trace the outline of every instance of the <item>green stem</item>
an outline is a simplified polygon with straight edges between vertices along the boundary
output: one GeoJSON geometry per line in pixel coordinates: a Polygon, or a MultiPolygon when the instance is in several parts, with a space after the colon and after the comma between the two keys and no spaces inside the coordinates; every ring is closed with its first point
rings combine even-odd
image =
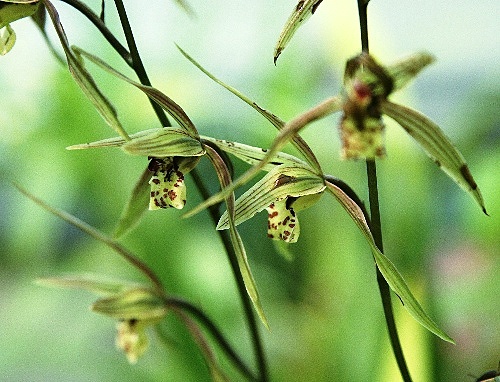
{"type": "MultiPolygon", "coordinates": [[[[143,85],[152,86],[148,76],[137,48],[133,34],[126,12],[124,5],[122,0],[115,0],[115,4],[125,36],[129,48],[132,61],[132,67],[143,85]]],[[[167,127],[171,125],[166,115],[161,106],[151,99],[149,100],[159,120],[163,127],[167,127]]]]}
{"type": "MultiPolygon", "coordinates": [[[[229,236],[227,231],[217,231],[220,237],[229,259],[230,263],[240,296],[251,336],[260,376],[259,381],[266,382],[268,379],[267,364],[264,349],[258,328],[258,324],[240,272],[235,253],[229,236]]],[[[132,59],[132,66],[142,84],[152,86],[137,49],[129,21],[122,0],[115,0],[115,4],[117,8],[132,59]]],[[[191,171],[192,177],[203,198],[207,199],[210,195],[196,169],[191,171]]],[[[152,101],[152,105],[159,119],[163,126],[171,126],[163,110],[159,105],[152,101]]],[[[210,215],[215,225],[218,223],[219,215],[216,207],[209,209],[210,215]]]]}
{"type": "Polygon", "coordinates": [[[234,350],[222,333],[217,327],[203,311],[194,305],[184,300],[170,297],[164,300],[166,305],[173,308],[178,309],[182,312],[187,312],[198,320],[212,336],[235,366],[245,377],[252,381],[258,381],[258,379],[234,350]]]}
{"type": "MultiPolygon", "coordinates": [[[[402,349],[396,326],[391,300],[391,294],[390,287],[378,268],[376,268],[377,282],[382,302],[386,324],[393,352],[402,377],[404,382],[412,382],[402,349]]],[[[380,251],[383,252],[383,241],[380,212],[378,190],[377,169],[375,160],[367,160],[366,163],[368,189],[369,193],[370,217],[370,228],[376,244],[380,251]]],[[[369,0],[358,0],[358,8],[362,51],[369,53],[369,47],[367,9],[369,0]]]]}

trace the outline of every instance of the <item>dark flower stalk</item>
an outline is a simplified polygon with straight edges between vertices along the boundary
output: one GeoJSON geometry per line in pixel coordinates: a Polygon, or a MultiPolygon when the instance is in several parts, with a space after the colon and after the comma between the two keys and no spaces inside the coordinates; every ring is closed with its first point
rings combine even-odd
{"type": "MultiPolygon", "coordinates": [[[[382,301],[386,323],[390,339],[391,346],[402,377],[405,382],[412,382],[402,349],[398,334],[391,302],[391,296],[390,287],[378,268],[376,266],[377,282],[382,301]]],[[[382,235],[380,211],[378,191],[377,170],[375,159],[366,159],[367,182],[369,195],[370,219],[369,224],[375,243],[383,254],[383,239],[382,235]]],[[[369,53],[369,43],[367,11],[369,0],[357,0],[358,6],[361,46],[363,52],[369,53]]]]}

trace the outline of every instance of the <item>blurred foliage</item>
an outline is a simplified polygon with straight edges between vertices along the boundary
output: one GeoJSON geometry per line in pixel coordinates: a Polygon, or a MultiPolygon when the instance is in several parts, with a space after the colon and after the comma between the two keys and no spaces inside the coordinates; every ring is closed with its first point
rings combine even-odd
{"type": "MultiPolygon", "coordinates": [[[[185,329],[171,316],[161,328],[169,340],[167,347],[154,339],[146,356],[132,367],[114,347],[114,323],[87,311],[93,297],[85,292],[42,289],[33,283],[34,278],[78,271],[93,271],[131,279],[141,277],[108,249],[46,213],[18,193],[9,183],[13,179],[47,202],[68,211],[107,233],[112,231],[135,182],[147,160],[126,155],[117,149],[70,152],[63,149],[68,145],[114,136],[63,68],[57,66],[34,26],[23,20],[16,24],[17,44],[11,52],[0,59],[0,92],[3,102],[0,117],[0,299],[0,381],[206,381],[209,376],[201,354],[185,329]]],[[[394,296],[394,306],[405,353],[415,381],[469,381],[497,365],[500,358],[500,319],[498,308],[500,261],[500,171],[500,87],[498,71],[487,65],[450,70],[445,56],[442,70],[439,57],[427,80],[402,92],[418,108],[441,124],[465,157],[483,193],[490,217],[484,217],[474,201],[438,170],[397,125],[387,122],[387,159],[379,163],[379,179],[385,251],[401,271],[419,299],[444,330],[457,341],[455,346],[437,339],[413,322],[394,296]]],[[[174,49],[173,40],[185,47],[208,69],[286,120],[338,91],[344,61],[356,52],[357,35],[344,34],[345,50],[332,48],[326,36],[338,32],[326,20],[332,5],[324,4],[325,11],[315,26],[311,21],[284,52],[276,69],[272,64],[272,49],[292,3],[282,0],[271,16],[265,5],[208,4],[190,1],[199,19],[190,20],[176,8],[157,1],[141,15],[141,7],[131,5],[131,20],[154,84],[184,107],[202,134],[267,146],[275,135],[274,129],[251,109],[199,73],[174,49]]],[[[326,197],[301,215],[301,240],[289,248],[295,256],[291,262],[278,255],[271,241],[265,238],[265,215],[241,224],[241,231],[272,331],[262,330],[274,381],[333,381],[356,380],[397,381],[399,377],[389,346],[369,248],[345,212],[331,198],[326,197]]],[[[122,242],[158,272],[168,291],[197,303],[219,324],[234,346],[251,360],[251,348],[227,259],[206,213],[180,221],[181,211],[171,209],[148,213],[141,225],[122,242]]],[[[365,199],[365,164],[339,161],[335,116],[316,123],[303,133],[328,173],[344,179],[365,199]]],[[[124,126],[130,133],[158,125],[142,93],[94,70],[104,92],[115,103],[124,126]]],[[[61,5],[62,19],[71,41],[93,49],[123,68],[100,39],[96,45],[93,34],[78,33],[90,26],[61,5]]],[[[218,181],[205,158],[199,167],[215,192],[218,181]]],[[[202,201],[189,179],[187,209],[202,201]]],[[[376,46],[401,38],[397,31],[383,36],[376,46]]],[[[385,20],[375,19],[374,36],[378,36],[385,20]]],[[[117,28],[116,20],[109,18],[110,27],[117,28]]],[[[246,168],[238,163],[236,170],[239,174],[246,168]]],[[[341,2],[344,12],[354,11],[341,2]]],[[[491,61],[500,58],[492,51],[491,61]]]]}

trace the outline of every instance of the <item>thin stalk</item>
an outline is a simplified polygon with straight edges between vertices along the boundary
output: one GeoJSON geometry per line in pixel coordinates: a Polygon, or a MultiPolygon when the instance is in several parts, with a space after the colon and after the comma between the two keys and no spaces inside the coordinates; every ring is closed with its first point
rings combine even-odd
{"type": "Polygon", "coordinates": [[[130,53],[118,40],[114,35],[107,27],[101,18],[97,15],[86,5],[78,0],[60,0],[65,3],[71,6],[77,10],[83,15],[99,30],[102,35],[121,57],[126,61],[129,66],[132,66],[132,58],[130,53]]]}
{"type": "MultiPolygon", "coordinates": [[[[391,299],[391,293],[389,285],[377,267],[376,266],[377,282],[383,306],[384,315],[393,352],[402,377],[404,382],[412,382],[402,349],[395,322],[391,299]]],[[[380,209],[378,191],[377,169],[375,160],[367,160],[366,165],[370,212],[370,228],[376,244],[380,251],[383,252],[383,240],[381,224],[380,209]]],[[[369,0],[358,0],[358,8],[362,51],[369,53],[369,48],[367,9],[369,0]]]]}
{"type": "MultiPolygon", "coordinates": [[[[124,5],[122,0],[115,0],[115,4],[130,52],[132,63],[132,67],[143,85],[151,86],[151,83],[141,59],[126,12],[124,5]]],[[[167,116],[159,104],[158,104],[150,98],[150,102],[159,120],[163,127],[167,127],[171,126],[167,116]]]]}
{"type": "MultiPolygon", "coordinates": [[[[259,371],[259,381],[266,382],[268,378],[267,364],[264,350],[256,319],[250,299],[246,291],[243,279],[240,273],[236,256],[229,236],[227,231],[217,231],[220,237],[227,254],[231,266],[245,314],[253,345],[255,355],[259,371]]],[[[137,48],[124,6],[122,0],[115,0],[115,4],[117,8],[132,59],[132,66],[142,84],[152,86],[148,77],[137,48]]],[[[191,172],[192,177],[199,191],[205,200],[210,196],[204,184],[195,167],[191,172]]],[[[155,112],[163,126],[171,126],[163,110],[160,106],[153,101],[151,102],[155,112]]],[[[209,208],[210,216],[216,226],[219,219],[217,207],[209,208]]]]}
{"type": "Polygon", "coordinates": [[[184,300],[176,298],[169,297],[164,299],[165,304],[171,308],[179,310],[179,312],[187,312],[203,325],[208,332],[209,332],[229,358],[237,369],[247,378],[252,381],[258,381],[258,379],[245,363],[234,350],[222,333],[217,327],[203,311],[194,305],[184,300]]]}

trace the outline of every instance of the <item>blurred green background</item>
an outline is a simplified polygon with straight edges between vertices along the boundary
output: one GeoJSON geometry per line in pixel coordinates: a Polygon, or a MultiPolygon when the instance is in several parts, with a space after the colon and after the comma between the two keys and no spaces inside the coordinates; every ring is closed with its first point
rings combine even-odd
{"type": "MultiPolygon", "coordinates": [[[[136,181],[146,165],[144,158],[126,156],[121,150],[65,151],[66,146],[114,136],[64,69],[54,60],[35,26],[28,19],[14,23],[18,41],[12,52],[0,58],[0,290],[0,381],[206,381],[208,373],[198,349],[180,324],[170,316],[163,327],[171,341],[167,347],[153,338],[149,352],[133,367],[114,347],[114,321],[87,310],[95,297],[84,292],[43,288],[33,283],[35,278],[73,272],[96,272],[138,281],[141,277],[110,250],[39,208],[12,187],[12,179],[44,200],[75,215],[110,234],[136,181]]],[[[439,59],[410,86],[392,98],[423,112],[437,122],[462,152],[484,196],[490,217],[484,216],[473,200],[447,178],[400,128],[387,119],[387,158],[378,164],[385,251],[400,270],[427,311],[457,342],[453,346],[432,336],[412,320],[395,297],[393,303],[405,353],[414,381],[468,381],[497,366],[500,359],[500,170],[500,35],[497,23],[499,4],[496,0],[433,2],[373,1],[369,8],[371,51],[383,64],[424,48],[439,59]]],[[[153,83],[182,106],[202,134],[266,147],[276,133],[260,115],[200,73],[174,48],[175,41],[213,73],[286,121],[339,91],[345,61],[359,51],[356,1],[326,1],[286,48],[275,67],[272,60],[274,44],[296,1],[290,0],[235,2],[190,0],[197,17],[190,18],[170,1],[126,2],[140,51],[153,83]]],[[[273,381],[400,381],[388,340],[369,247],[341,207],[331,198],[325,195],[318,204],[300,214],[302,233],[298,243],[289,247],[295,258],[289,262],[277,254],[272,242],[266,239],[266,217],[262,214],[239,226],[272,330],[261,328],[273,381]]],[[[158,272],[170,292],[200,305],[214,320],[249,362],[253,362],[250,342],[226,256],[206,212],[181,221],[182,210],[149,212],[138,228],[123,239],[123,243],[158,272]]],[[[347,181],[363,199],[367,198],[364,162],[341,162],[336,127],[339,115],[315,123],[303,133],[327,172],[347,181]]],[[[100,86],[115,105],[128,133],[159,126],[143,94],[91,67],[100,86]]],[[[86,20],[64,3],[55,2],[71,43],[98,54],[126,73],[132,74],[86,20]]],[[[215,191],[218,182],[205,159],[198,168],[215,191]]],[[[188,180],[188,209],[202,201],[192,181],[188,180]]],[[[111,1],[106,14],[108,26],[119,35],[119,25],[111,1]]],[[[98,11],[100,0],[85,2],[98,11]]]]}

